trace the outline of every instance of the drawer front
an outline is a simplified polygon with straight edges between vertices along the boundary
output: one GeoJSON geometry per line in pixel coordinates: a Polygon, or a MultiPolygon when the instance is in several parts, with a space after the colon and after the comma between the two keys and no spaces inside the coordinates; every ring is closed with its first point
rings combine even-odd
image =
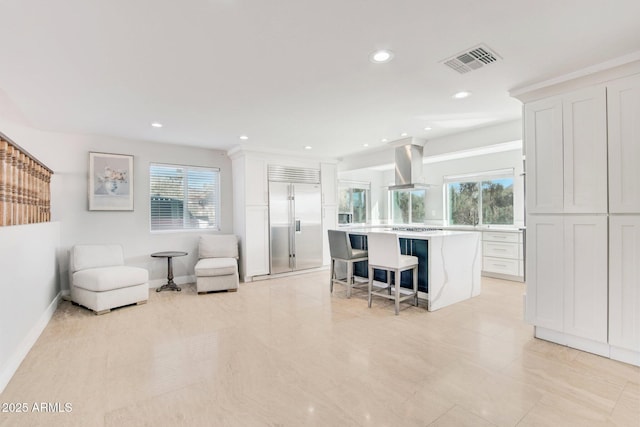
{"type": "Polygon", "coordinates": [[[483,256],[517,259],[519,258],[519,250],[520,244],[516,243],[509,243],[487,242],[483,242],[483,256]]]}
{"type": "Polygon", "coordinates": [[[490,257],[483,257],[483,270],[487,272],[499,273],[509,275],[519,276],[519,261],[517,260],[506,259],[490,257]]]}
{"type": "Polygon", "coordinates": [[[520,240],[520,233],[516,232],[489,232],[485,231],[483,234],[483,241],[505,242],[518,243],[520,240]]]}

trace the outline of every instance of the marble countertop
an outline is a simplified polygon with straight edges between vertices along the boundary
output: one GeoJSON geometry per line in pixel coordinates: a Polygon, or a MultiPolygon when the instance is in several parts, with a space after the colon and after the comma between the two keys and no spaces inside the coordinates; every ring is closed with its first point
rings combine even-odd
{"type": "Polygon", "coordinates": [[[472,230],[467,231],[455,230],[444,230],[422,231],[392,230],[392,226],[361,226],[359,227],[345,227],[341,229],[353,234],[365,234],[369,232],[383,232],[392,233],[404,238],[417,239],[427,239],[433,237],[442,237],[468,235],[476,232],[472,230]]]}

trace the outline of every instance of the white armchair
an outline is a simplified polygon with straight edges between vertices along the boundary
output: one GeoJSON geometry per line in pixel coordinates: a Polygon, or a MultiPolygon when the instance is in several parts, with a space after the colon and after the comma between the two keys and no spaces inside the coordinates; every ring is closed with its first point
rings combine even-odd
{"type": "Polygon", "coordinates": [[[196,284],[196,289],[199,294],[208,292],[225,290],[230,291],[237,291],[239,282],[238,271],[238,241],[236,235],[201,235],[199,242],[199,260],[195,266],[196,284]]]}
{"type": "Polygon", "coordinates": [[[131,304],[142,304],[148,301],[148,271],[144,268],[125,266],[122,247],[118,245],[77,245],[72,248],[70,255],[70,288],[72,301],[93,310],[97,314],[102,314],[108,312],[113,308],[131,304]]]}

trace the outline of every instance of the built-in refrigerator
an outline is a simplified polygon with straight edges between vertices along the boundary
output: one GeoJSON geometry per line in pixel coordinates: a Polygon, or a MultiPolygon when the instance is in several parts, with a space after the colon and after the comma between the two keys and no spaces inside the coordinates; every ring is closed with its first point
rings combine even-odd
{"type": "Polygon", "coordinates": [[[292,172],[308,170],[293,168],[274,168],[270,165],[269,172],[269,211],[270,233],[270,273],[275,274],[318,267],[322,266],[323,258],[323,249],[321,191],[319,171],[302,174],[292,172]],[[292,180],[307,181],[311,182],[296,182],[292,180]]]}

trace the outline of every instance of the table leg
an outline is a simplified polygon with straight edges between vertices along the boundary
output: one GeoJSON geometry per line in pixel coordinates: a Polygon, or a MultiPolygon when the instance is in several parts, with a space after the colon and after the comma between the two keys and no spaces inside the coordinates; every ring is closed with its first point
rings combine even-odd
{"type": "Polygon", "coordinates": [[[168,280],[167,284],[163,285],[155,290],[158,292],[165,290],[170,290],[181,291],[181,288],[173,281],[174,275],[173,276],[172,258],[174,257],[167,257],[168,265],[168,273],[167,280],[168,280]]]}

